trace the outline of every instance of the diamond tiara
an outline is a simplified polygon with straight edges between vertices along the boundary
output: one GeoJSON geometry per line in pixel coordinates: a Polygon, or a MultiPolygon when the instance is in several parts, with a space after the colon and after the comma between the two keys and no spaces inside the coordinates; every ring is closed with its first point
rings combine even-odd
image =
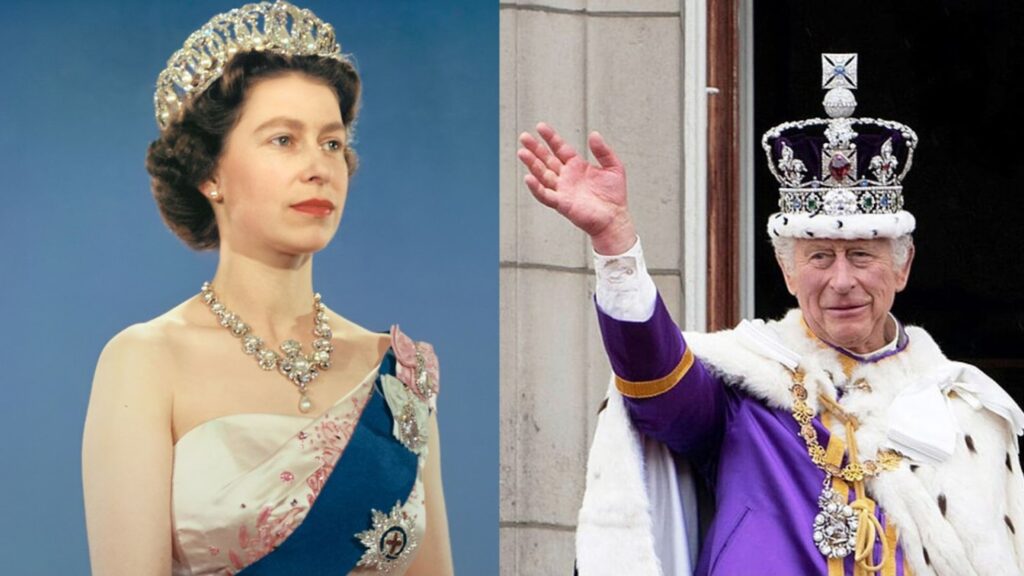
{"type": "Polygon", "coordinates": [[[336,40],[332,26],[316,17],[311,11],[299,8],[282,0],[273,3],[267,2],[246,5],[215,16],[198,30],[190,35],[182,47],[171,56],[166,67],[158,77],[154,95],[155,117],[161,131],[180,118],[186,105],[210,86],[221,76],[228,61],[236,54],[248,51],[266,51],[289,56],[320,56],[348,62],[336,40]]]}

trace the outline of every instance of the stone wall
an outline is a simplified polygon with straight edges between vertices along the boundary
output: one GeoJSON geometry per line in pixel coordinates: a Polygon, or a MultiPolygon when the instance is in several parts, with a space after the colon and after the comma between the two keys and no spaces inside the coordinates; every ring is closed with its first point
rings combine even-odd
{"type": "Polygon", "coordinates": [[[571,575],[577,512],[582,498],[587,451],[610,372],[601,345],[593,309],[593,267],[588,240],[554,212],[536,202],[522,183],[523,171],[516,158],[517,135],[542,120],[556,127],[577,150],[584,150],[587,132],[599,129],[626,165],[631,207],[644,243],[649,267],[670,310],[678,319],[682,310],[683,25],[680,0],[525,0],[500,4],[500,154],[501,485],[500,490],[501,575],[571,575]]]}

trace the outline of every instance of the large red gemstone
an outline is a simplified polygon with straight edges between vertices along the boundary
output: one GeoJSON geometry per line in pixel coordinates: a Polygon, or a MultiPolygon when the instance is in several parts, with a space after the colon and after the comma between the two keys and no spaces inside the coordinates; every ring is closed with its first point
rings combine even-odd
{"type": "Polygon", "coordinates": [[[829,169],[832,177],[836,183],[842,183],[851,169],[851,163],[843,154],[837,153],[833,155],[829,164],[829,169]]]}

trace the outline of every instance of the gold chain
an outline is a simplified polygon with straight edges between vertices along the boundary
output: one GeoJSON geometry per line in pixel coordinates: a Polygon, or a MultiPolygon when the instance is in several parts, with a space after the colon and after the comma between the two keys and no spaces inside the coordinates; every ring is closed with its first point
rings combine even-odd
{"type": "Polygon", "coordinates": [[[849,482],[859,482],[866,478],[875,477],[883,471],[897,469],[902,457],[898,452],[889,449],[879,450],[875,460],[867,460],[863,462],[851,461],[843,469],[826,461],[826,450],[818,443],[817,433],[812,424],[813,412],[806,402],[808,393],[803,384],[804,380],[804,372],[798,368],[793,375],[793,384],[790,390],[793,397],[793,406],[792,415],[800,426],[800,434],[805,441],[810,456],[814,464],[832,476],[840,477],[849,482]]]}

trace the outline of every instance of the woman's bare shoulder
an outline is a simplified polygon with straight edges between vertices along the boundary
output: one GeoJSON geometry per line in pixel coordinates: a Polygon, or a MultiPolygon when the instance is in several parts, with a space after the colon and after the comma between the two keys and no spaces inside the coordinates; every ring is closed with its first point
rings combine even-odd
{"type": "Polygon", "coordinates": [[[357,350],[362,349],[374,357],[378,357],[384,353],[390,344],[390,333],[371,330],[328,309],[329,319],[328,321],[334,335],[334,342],[336,346],[340,344],[357,350]]]}
{"type": "Polygon", "coordinates": [[[189,332],[196,328],[190,321],[190,301],[186,301],[164,313],[149,320],[130,325],[113,336],[105,345],[100,355],[97,365],[97,379],[104,376],[136,378],[141,375],[150,376],[149,380],[159,380],[174,367],[178,348],[189,332]]]}

